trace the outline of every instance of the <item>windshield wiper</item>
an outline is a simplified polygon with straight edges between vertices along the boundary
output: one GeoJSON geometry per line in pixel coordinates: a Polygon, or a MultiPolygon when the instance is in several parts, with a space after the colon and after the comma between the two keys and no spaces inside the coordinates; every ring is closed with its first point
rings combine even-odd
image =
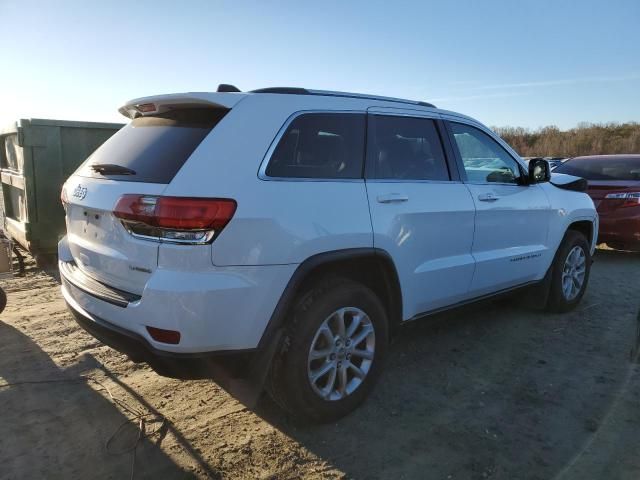
{"type": "Polygon", "coordinates": [[[93,164],[90,168],[96,172],[102,175],[136,175],[136,172],[133,170],[123,166],[115,164],[93,164]]]}

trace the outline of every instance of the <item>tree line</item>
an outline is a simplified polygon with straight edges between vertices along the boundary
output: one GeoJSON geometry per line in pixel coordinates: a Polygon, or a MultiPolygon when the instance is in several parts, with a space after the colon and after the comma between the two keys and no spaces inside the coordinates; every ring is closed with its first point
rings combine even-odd
{"type": "Polygon", "coordinates": [[[635,122],[628,123],[609,123],[603,124],[581,123],[575,128],[564,131],[555,126],[548,126],[533,130],[520,127],[493,127],[493,129],[523,157],[567,157],[602,154],[627,154],[640,153],[640,124],[635,122]]]}

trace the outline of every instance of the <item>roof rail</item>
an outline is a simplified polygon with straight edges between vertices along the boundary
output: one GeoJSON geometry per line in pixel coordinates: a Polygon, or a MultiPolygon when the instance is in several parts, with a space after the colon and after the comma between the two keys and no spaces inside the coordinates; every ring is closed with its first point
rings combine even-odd
{"type": "Polygon", "coordinates": [[[406,104],[417,105],[430,108],[437,108],[433,104],[426,102],[398,98],[356,93],[333,91],[313,90],[295,87],[269,87],[250,91],[250,93],[263,93],[286,94],[329,96],[348,98],[366,99],[386,101],[406,104]]]}
{"type": "Polygon", "coordinates": [[[251,93],[264,93],[285,94],[289,94],[308,95],[312,93],[308,90],[303,88],[293,87],[271,87],[267,88],[264,88],[251,91],[251,93]]]}
{"type": "Polygon", "coordinates": [[[333,91],[309,90],[310,94],[318,95],[342,97],[351,98],[368,99],[385,101],[408,104],[417,105],[433,108],[437,108],[432,104],[427,102],[404,99],[399,98],[357,93],[333,91]]]}

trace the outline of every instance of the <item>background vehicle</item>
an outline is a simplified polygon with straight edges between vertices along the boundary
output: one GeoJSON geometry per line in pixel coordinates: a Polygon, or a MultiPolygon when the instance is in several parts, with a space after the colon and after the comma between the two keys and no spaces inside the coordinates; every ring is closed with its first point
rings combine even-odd
{"type": "Polygon", "coordinates": [[[577,190],[575,177],[560,177],[557,186],[550,182],[547,161],[532,160],[527,167],[508,146],[478,121],[423,102],[294,88],[273,88],[244,93],[224,84],[217,93],[176,94],[133,100],[119,110],[134,120],[103,145],[68,180],[63,189],[68,235],[58,246],[64,297],[81,325],[103,341],[164,373],[174,374],[168,364],[199,359],[209,368],[223,358],[225,365],[234,364],[234,378],[245,377],[259,390],[268,372],[270,393],[285,408],[300,418],[327,421],[353,410],[368,394],[380,373],[389,337],[402,322],[421,318],[445,309],[523,287],[536,288],[538,304],[560,312],[571,309],[579,302],[587,285],[598,220],[590,198],[577,190]]]}
{"type": "Polygon", "coordinates": [[[588,180],[588,193],[594,201],[600,218],[599,241],[605,243],[612,248],[626,250],[640,250],[640,155],[602,155],[571,158],[554,171],[580,176],[588,180]]]}
{"type": "Polygon", "coordinates": [[[553,170],[557,167],[561,165],[566,159],[565,157],[544,157],[548,162],[550,166],[551,170],[553,170]]]}

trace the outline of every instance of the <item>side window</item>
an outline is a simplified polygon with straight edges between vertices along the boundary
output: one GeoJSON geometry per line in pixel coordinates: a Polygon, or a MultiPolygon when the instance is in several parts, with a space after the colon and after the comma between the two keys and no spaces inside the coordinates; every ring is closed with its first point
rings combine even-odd
{"type": "Polygon", "coordinates": [[[293,120],[280,140],[272,155],[266,170],[267,175],[273,177],[340,179],[352,179],[361,178],[364,154],[365,114],[337,113],[309,113],[300,115],[293,120]]]}
{"type": "Polygon", "coordinates": [[[392,116],[370,115],[367,146],[367,162],[371,169],[367,174],[369,178],[382,179],[429,180],[448,181],[450,178],[440,138],[434,120],[423,118],[392,116]]]}
{"type": "Polygon", "coordinates": [[[474,183],[509,183],[518,184],[521,173],[517,162],[507,151],[488,135],[475,127],[454,122],[450,122],[452,133],[464,166],[468,181],[474,183]]]}

